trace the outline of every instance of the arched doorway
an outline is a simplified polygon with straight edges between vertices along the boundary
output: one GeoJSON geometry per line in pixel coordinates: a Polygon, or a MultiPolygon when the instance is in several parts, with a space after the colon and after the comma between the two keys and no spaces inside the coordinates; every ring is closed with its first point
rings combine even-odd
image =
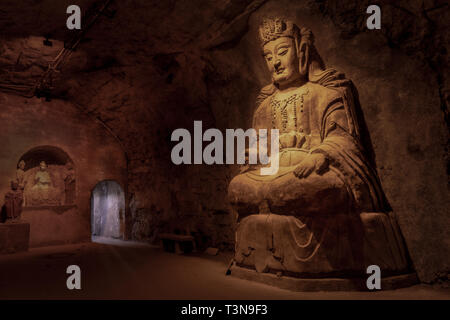
{"type": "Polygon", "coordinates": [[[98,183],[92,191],[91,200],[91,217],[92,237],[103,237],[120,239],[124,239],[124,233],[125,197],[124,193],[121,187],[117,182],[111,180],[107,180],[98,183]]]}

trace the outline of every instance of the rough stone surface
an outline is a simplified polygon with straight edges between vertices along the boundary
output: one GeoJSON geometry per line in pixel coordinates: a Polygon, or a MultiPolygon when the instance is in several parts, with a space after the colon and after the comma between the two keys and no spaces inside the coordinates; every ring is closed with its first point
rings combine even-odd
{"type": "Polygon", "coordinates": [[[25,222],[21,222],[7,223],[0,223],[0,254],[15,253],[20,252],[27,251],[29,247],[30,229],[30,224],[25,222]]]}
{"type": "MultiPolygon", "coordinates": [[[[343,72],[358,85],[361,103],[375,150],[379,174],[385,191],[397,217],[420,280],[427,282],[446,277],[450,266],[448,156],[448,62],[447,58],[449,11],[442,0],[380,2],[383,15],[381,31],[369,31],[365,27],[367,1],[213,1],[205,0],[183,1],[129,1],[115,1],[113,7],[117,12],[113,18],[102,17],[64,67],[59,79],[56,94],[103,124],[104,130],[117,138],[127,158],[126,203],[130,223],[127,233],[136,239],[155,240],[158,232],[191,232],[208,247],[232,248],[234,221],[226,200],[226,187],[238,169],[234,166],[175,166],[170,162],[171,132],[178,127],[192,129],[193,120],[202,120],[204,127],[231,128],[250,126],[256,94],[269,81],[258,46],[256,28],[264,15],[285,14],[314,31],[319,51],[326,64],[343,72]]],[[[23,83],[36,80],[70,34],[65,28],[65,9],[70,1],[16,1],[2,1],[0,16],[1,41],[0,48],[0,83],[23,83]],[[42,46],[43,35],[51,36],[53,47],[42,46]]],[[[37,113],[28,124],[16,123],[17,134],[11,135],[12,126],[2,136],[8,147],[0,157],[0,177],[4,185],[36,129],[45,125],[45,118],[57,110],[60,102],[39,102],[37,113]]],[[[30,100],[1,96],[1,117],[15,118],[30,100]],[[6,113],[4,104],[12,106],[6,113]]],[[[80,189],[85,195],[84,215],[89,215],[87,195],[95,184],[89,184],[80,189]]],[[[78,3],[84,10],[95,1],[83,0],[78,3]]],[[[98,155],[94,146],[87,155],[98,155]]],[[[77,157],[86,162],[85,155],[78,153],[77,157]]],[[[108,168],[99,175],[107,176],[108,168]]]]}

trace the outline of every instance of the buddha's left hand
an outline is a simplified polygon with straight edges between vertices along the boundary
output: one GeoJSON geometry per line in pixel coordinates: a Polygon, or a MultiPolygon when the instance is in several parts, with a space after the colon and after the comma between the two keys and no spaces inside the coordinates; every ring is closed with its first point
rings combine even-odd
{"type": "Polygon", "coordinates": [[[293,173],[299,179],[308,177],[314,170],[318,174],[323,174],[328,168],[329,162],[325,155],[318,153],[310,154],[302,161],[300,163],[295,169],[293,173]]]}

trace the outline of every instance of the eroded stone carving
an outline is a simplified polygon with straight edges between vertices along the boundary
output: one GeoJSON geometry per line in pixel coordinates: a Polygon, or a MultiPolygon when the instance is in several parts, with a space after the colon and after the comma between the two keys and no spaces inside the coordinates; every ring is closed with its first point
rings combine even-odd
{"type": "Polygon", "coordinates": [[[4,204],[4,208],[6,217],[6,222],[20,220],[22,210],[23,200],[23,193],[19,186],[19,184],[15,181],[11,181],[11,191],[7,192],[5,196],[4,204]]]}
{"type": "Polygon", "coordinates": [[[354,275],[364,273],[367,265],[378,264],[385,274],[402,272],[408,268],[407,258],[402,238],[380,184],[377,174],[372,149],[360,108],[357,93],[351,81],[334,69],[326,69],[314,46],[314,40],[311,31],[281,18],[266,19],[260,29],[262,50],[274,83],[263,88],[257,100],[257,107],[253,119],[253,129],[279,129],[280,137],[279,172],[271,176],[261,176],[259,168],[251,167],[233,179],[228,190],[229,200],[239,216],[239,224],[236,235],[235,260],[238,266],[255,269],[259,272],[271,272],[294,276],[354,275]]]}
{"type": "Polygon", "coordinates": [[[70,163],[67,163],[65,167],[64,180],[64,196],[65,194],[64,204],[69,205],[69,204],[73,204],[75,201],[76,196],[75,191],[76,193],[75,184],[75,169],[73,163],[69,162],[70,163]]]}
{"type": "Polygon", "coordinates": [[[25,161],[21,160],[18,165],[18,167],[16,173],[16,180],[18,184],[19,189],[20,189],[23,191],[27,182],[25,178],[25,161]]]}
{"type": "Polygon", "coordinates": [[[55,188],[51,178],[50,174],[47,169],[47,165],[45,161],[40,162],[39,170],[35,173],[33,181],[34,183],[29,193],[29,197],[27,197],[27,204],[32,206],[51,205],[61,205],[61,193],[55,188]]]}

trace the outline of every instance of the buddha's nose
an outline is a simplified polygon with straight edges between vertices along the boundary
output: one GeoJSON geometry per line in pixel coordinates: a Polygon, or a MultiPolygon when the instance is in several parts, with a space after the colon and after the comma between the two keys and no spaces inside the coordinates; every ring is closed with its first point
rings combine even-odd
{"type": "Polygon", "coordinates": [[[281,61],[278,59],[274,61],[274,67],[276,71],[281,65],[281,61]]]}

